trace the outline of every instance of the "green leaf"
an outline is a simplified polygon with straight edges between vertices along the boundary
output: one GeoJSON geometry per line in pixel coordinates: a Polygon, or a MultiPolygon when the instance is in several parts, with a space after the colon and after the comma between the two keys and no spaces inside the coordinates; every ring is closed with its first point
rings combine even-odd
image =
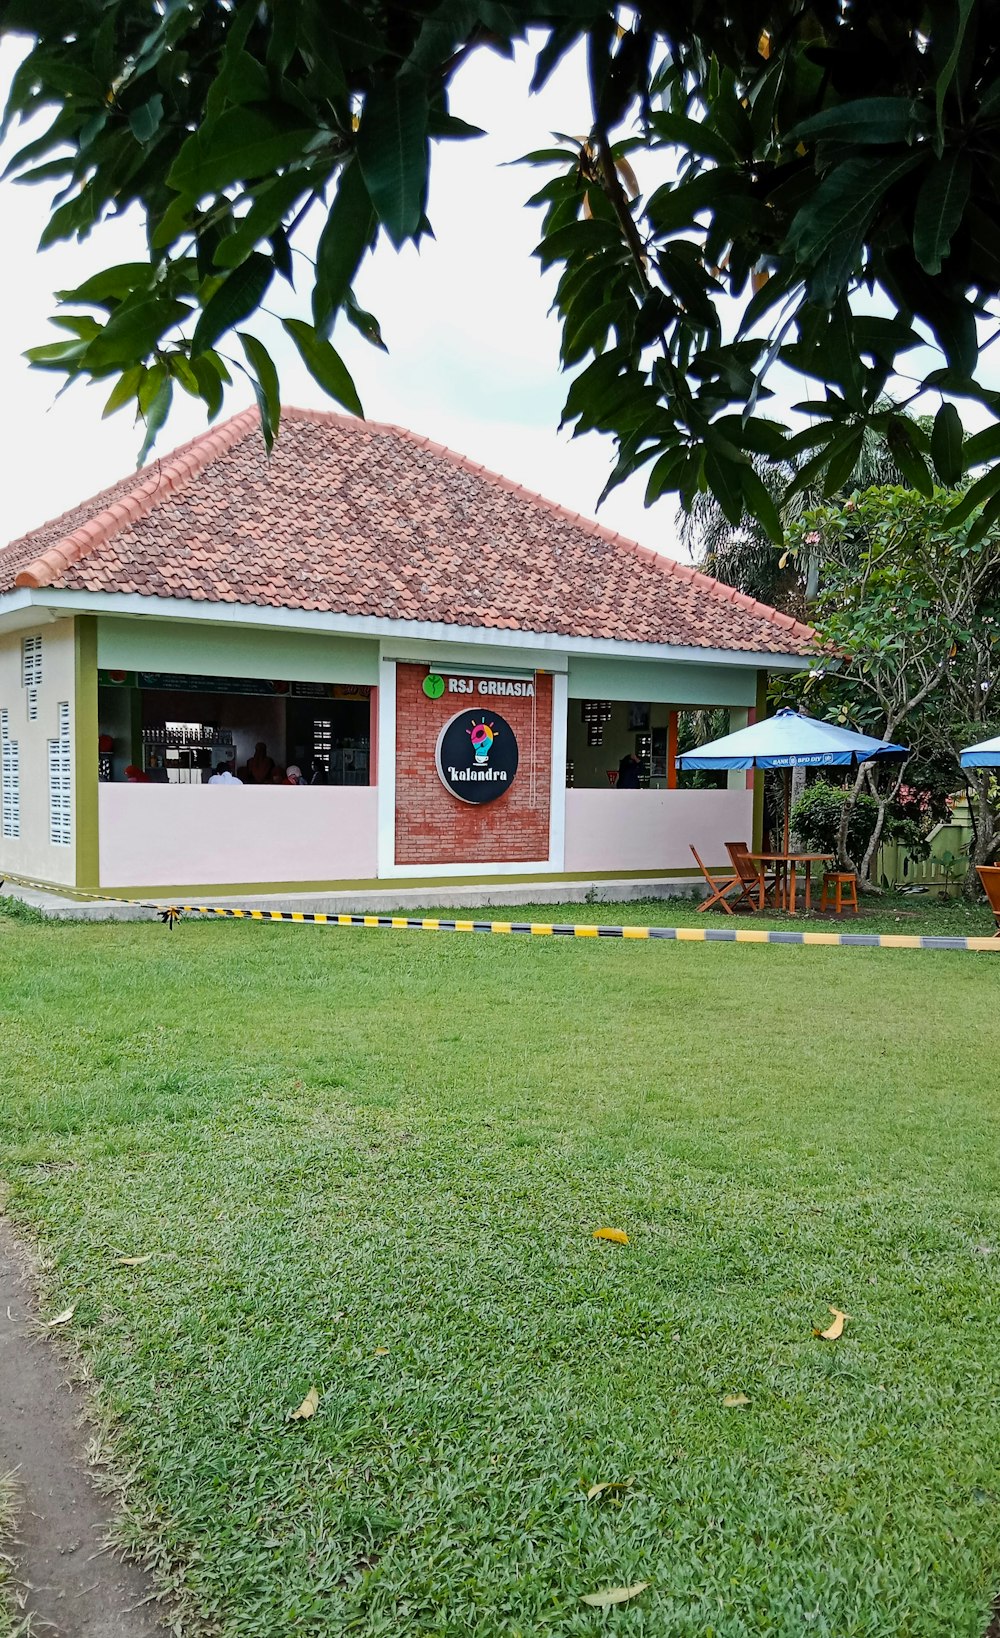
{"type": "Polygon", "coordinates": [[[234,183],[266,176],[278,168],[306,155],[317,134],[316,130],[297,124],[291,127],[256,109],[240,107],[229,110],[212,123],[189,136],[182,146],[166,178],[168,186],[183,195],[196,198],[217,193],[234,183]]]}
{"type": "Polygon", "coordinates": [[[718,131],[710,128],[703,122],[672,112],[652,112],[649,122],[654,134],[668,144],[711,159],[722,165],[732,165],[734,158],[733,146],[718,131]]]}
{"type": "Polygon", "coordinates": [[[256,193],[249,211],[235,225],[234,231],[221,240],[215,250],[213,259],[216,266],[230,268],[237,266],[245,259],[258,243],[267,238],[276,229],[292,206],[314,184],[308,171],[295,170],[279,177],[256,193]]]}
{"type": "Polygon", "coordinates": [[[963,446],[964,430],[958,410],[952,403],[944,402],[935,417],[931,440],[931,453],[935,469],[942,484],[947,487],[953,487],[959,483],[964,473],[963,446]]]}
{"type": "Polygon", "coordinates": [[[969,438],[964,447],[964,470],[970,470],[987,461],[993,461],[1000,458],[1000,425],[994,424],[969,438]]]}
{"type": "Polygon", "coordinates": [[[210,299],[199,317],[192,341],[191,355],[193,359],[213,346],[220,337],[256,310],[268,288],[274,273],[273,263],[270,258],[260,253],[253,253],[226,278],[210,299]]]}
{"type": "Polygon", "coordinates": [[[144,145],[149,143],[155,135],[162,121],[164,102],[162,93],[156,93],[145,103],[133,111],[129,116],[129,125],[138,142],[144,145]]]}
{"type": "Polygon", "coordinates": [[[955,0],[947,9],[953,12],[955,33],[948,56],[938,76],[935,89],[935,106],[939,142],[943,141],[944,127],[944,105],[948,90],[957,69],[962,50],[965,33],[976,0],[955,0]]]}
{"type": "Polygon", "coordinates": [[[279,381],[277,371],[267,350],[257,338],[245,332],[238,332],[238,336],[248,361],[254,373],[254,386],[260,412],[262,430],[267,450],[270,454],[279,425],[281,411],[279,381]]]}
{"type": "Polygon", "coordinates": [[[811,269],[816,298],[831,303],[849,278],[870,219],[888,190],[920,162],[919,153],[882,159],[856,158],[839,165],[829,173],[805,205],[795,214],[785,246],[804,269],[811,269]]]}
{"type": "Polygon", "coordinates": [[[686,448],[674,446],[658,457],[651,470],[647,484],[644,500],[644,506],[649,507],[655,503],[665,491],[674,491],[680,471],[687,458],[686,448]]]}
{"type": "Polygon", "coordinates": [[[429,156],[427,131],[428,101],[425,83],[414,73],[403,72],[390,82],[377,82],[366,97],[357,138],[357,157],[370,199],[393,245],[398,249],[406,239],[416,236],[423,217],[427,183],[429,156]]]}
{"type": "Polygon", "coordinates": [[[364,412],[353,381],[344,363],[330,342],[318,337],[313,327],[301,320],[286,319],[281,322],[286,332],[292,339],[306,367],[313,378],[328,394],[352,413],[363,418],[364,412]]]}
{"type": "Polygon", "coordinates": [[[382,337],[378,320],[375,316],[361,308],[354,298],[353,293],[349,291],[345,299],[344,312],[349,323],[362,334],[369,343],[380,350],[389,351],[382,337]]]}
{"type": "Polygon", "coordinates": [[[751,465],[741,469],[741,479],[747,510],[761,525],[768,537],[774,545],[782,545],[784,537],[784,533],[781,519],[773,498],[757,472],[751,465]]]}
{"type": "Polygon", "coordinates": [[[949,528],[955,529],[971,517],[978,507],[984,504],[1000,491],[1000,465],[990,468],[984,476],[974,483],[948,515],[949,528]]]}
{"type": "Polygon", "coordinates": [[[889,450],[900,472],[918,492],[929,499],[933,494],[933,482],[925,461],[917,446],[912,428],[905,419],[894,415],[888,422],[886,432],[889,450]]]}
{"type": "Polygon", "coordinates": [[[140,291],[117,306],[98,336],[89,344],[86,359],[88,369],[98,369],[111,366],[125,368],[146,356],[166,332],[189,315],[191,310],[188,304],[170,297],[165,293],[147,294],[140,291]]]}
{"type": "Polygon", "coordinates": [[[224,382],[228,377],[221,360],[215,352],[209,351],[203,355],[191,360],[192,369],[198,384],[201,397],[207,407],[210,421],[216,418],[222,407],[224,394],[223,389],[224,382]]]}
{"type": "Polygon", "coordinates": [[[865,430],[863,423],[851,427],[831,444],[823,488],[824,497],[829,499],[846,487],[853,473],[863,447],[865,430]]]}
{"type": "Polygon", "coordinates": [[[102,413],[102,419],[110,416],[126,404],[135,400],[145,374],[145,367],[141,365],[134,365],[122,373],[107,400],[102,413]]]}
{"type": "Polygon", "coordinates": [[[798,143],[820,138],[835,138],[855,146],[864,146],[909,142],[926,121],[925,111],[913,99],[904,97],[867,97],[847,100],[806,119],[789,131],[783,140],[786,147],[794,148],[798,143]]]}
{"type": "Polygon", "coordinates": [[[978,518],[973,521],[965,539],[965,544],[970,547],[978,546],[987,533],[991,530],[1000,518],[1000,493],[993,496],[984,507],[978,518]]]}
{"type": "Polygon", "coordinates": [[[709,487],[727,520],[734,526],[739,524],[744,508],[743,469],[740,465],[719,457],[710,447],[705,456],[705,476],[709,487]]]}
{"type": "Polygon", "coordinates": [[[950,366],[965,376],[972,376],[976,369],[979,357],[975,310],[969,301],[959,296],[937,300],[935,291],[935,305],[928,305],[922,314],[926,319],[934,333],[950,366]]]}
{"type": "Polygon", "coordinates": [[[917,260],[929,275],[940,274],[943,261],[948,254],[954,234],[961,223],[969,195],[972,176],[971,160],[965,152],[953,152],[932,163],[918,193],[914,217],[913,245],[917,260]]]}
{"type": "Polygon", "coordinates": [[[172,403],[173,381],[166,375],[145,412],[146,434],[137,461],[137,468],[142,466],[167,418],[172,403]]]}
{"type": "Polygon", "coordinates": [[[315,328],[318,334],[328,338],[335,315],[344,302],[362,259],[372,243],[377,227],[377,219],[359,163],[350,161],[341,173],[335,199],[317,245],[316,256],[316,275],[312,299],[315,328]]]}
{"type": "Polygon", "coordinates": [[[110,301],[122,300],[138,287],[148,284],[153,276],[149,262],[133,262],[110,267],[94,275],[75,289],[56,291],[56,297],[61,303],[85,304],[101,306],[110,301]]]}

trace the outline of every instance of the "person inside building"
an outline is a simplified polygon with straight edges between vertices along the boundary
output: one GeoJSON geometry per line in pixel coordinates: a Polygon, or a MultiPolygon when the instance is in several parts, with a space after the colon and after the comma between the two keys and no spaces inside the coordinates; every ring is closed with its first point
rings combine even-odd
{"type": "Polygon", "coordinates": [[[269,784],[276,765],[273,760],[268,754],[266,744],[262,742],[257,742],[253,756],[247,762],[247,772],[252,782],[258,784],[269,784]]]}
{"type": "Polygon", "coordinates": [[[641,758],[633,751],[628,753],[620,760],[617,784],[617,789],[631,789],[636,790],[640,788],[640,777],[643,770],[641,758]]]}
{"type": "Polygon", "coordinates": [[[276,766],[273,771],[270,778],[269,783],[274,786],[287,786],[290,782],[285,771],[281,768],[276,766]]]}
{"type": "Polygon", "coordinates": [[[288,766],[286,777],[288,785],[296,786],[304,786],[305,782],[300,767],[294,764],[288,766]]]}
{"type": "Polygon", "coordinates": [[[211,785],[241,785],[242,781],[233,774],[230,763],[220,762],[216,767],[214,772],[210,777],[207,783],[211,785]]]}
{"type": "Polygon", "coordinates": [[[325,764],[320,758],[314,758],[312,762],[310,777],[308,783],[311,785],[327,785],[329,782],[327,769],[325,764]]]}

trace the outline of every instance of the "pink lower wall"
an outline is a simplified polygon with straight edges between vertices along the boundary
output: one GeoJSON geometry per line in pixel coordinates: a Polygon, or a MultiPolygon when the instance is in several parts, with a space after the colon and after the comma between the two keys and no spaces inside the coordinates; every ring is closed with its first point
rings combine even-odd
{"type": "Polygon", "coordinates": [[[103,784],[99,789],[100,884],[105,888],[238,883],[307,882],[372,879],[376,876],[377,794],[376,787],[264,787],[103,784]]]}
{"type": "Polygon", "coordinates": [[[744,790],[700,791],[624,791],[592,789],[568,789],[566,793],[565,839],[565,868],[566,872],[694,869],[690,847],[693,843],[707,866],[726,863],[725,842],[742,840],[751,843],[753,792],[744,790]]]}

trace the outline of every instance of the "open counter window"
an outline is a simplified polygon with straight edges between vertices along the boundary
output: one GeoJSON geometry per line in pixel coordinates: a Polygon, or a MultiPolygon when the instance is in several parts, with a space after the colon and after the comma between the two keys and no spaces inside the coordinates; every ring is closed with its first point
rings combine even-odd
{"type": "Polygon", "coordinates": [[[366,685],[298,682],[178,674],[100,671],[98,688],[101,779],[122,782],[183,784],[238,781],[245,785],[368,785],[371,781],[372,689],[366,685]]]}

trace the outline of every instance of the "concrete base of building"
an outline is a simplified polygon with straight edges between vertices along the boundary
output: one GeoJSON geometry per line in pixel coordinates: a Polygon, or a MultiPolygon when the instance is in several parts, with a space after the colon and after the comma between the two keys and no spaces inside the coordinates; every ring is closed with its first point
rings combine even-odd
{"type": "MultiPolygon", "coordinates": [[[[703,886],[689,877],[650,878],[492,884],[437,887],[431,882],[419,888],[327,892],[238,896],[214,895],[200,900],[195,896],[158,893],[145,903],[167,905],[187,900],[220,906],[352,914],[409,914],[417,910],[502,908],[518,905],[548,905],[582,903],[619,903],[639,900],[704,897],[703,886]]],[[[152,911],[144,905],[111,899],[80,899],[8,883],[0,891],[0,897],[16,898],[48,918],[91,921],[149,921],[152,911]]]]}

